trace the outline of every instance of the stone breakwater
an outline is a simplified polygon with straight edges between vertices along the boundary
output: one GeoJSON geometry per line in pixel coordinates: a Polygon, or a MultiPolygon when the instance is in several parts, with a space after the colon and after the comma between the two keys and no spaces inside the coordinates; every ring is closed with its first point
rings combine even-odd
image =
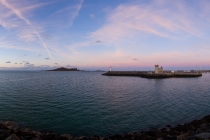
{"type": "Polygon", "coordinates": [[[20,128],[18,124],[12,121],[8,121],[6,122],[0,121],[0,140],[210,140],[210,115],[199,120],[195,120],[189,123],[188,123],[174,127],[169,126],[168,124],[165,128],[159,129],[153,129],[145,131],[130,133],[121,134],[117,134],[112,136],[104,137],[100,137],[96,135],[89,137],[82,136],[78,137],[72,137],[71,135],[67,134],[57,134],[50,132],[46,132],[42,133],[38,131],[34,131],[27,128],[20,128]]]}
{"type": "Polygon", "coordinates": [[[141,77],[143,74],[147,73],[147,71],[108,71],[105,73],[101,75],[112,76],[137,76],[141,77]]]}
{"type": "Polygon", "coordinates": [[[109,71],[101,75],[110,76],[137,76],[143,78],[164,78],[179,77],[198,77],[202,76],[202,73],[198,72],[177,72],[173,73],[171,72],[167,72],[156,74],[154,72],[144,71],[109,71]]]}

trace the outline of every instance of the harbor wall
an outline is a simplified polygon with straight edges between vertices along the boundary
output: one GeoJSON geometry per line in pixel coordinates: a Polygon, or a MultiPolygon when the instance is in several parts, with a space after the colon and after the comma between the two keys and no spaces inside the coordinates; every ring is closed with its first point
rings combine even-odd
{"type": "Polygon", "coordinates": [[[146,73],[148,72],[146,71],[109,71],[101,75],[112,76],[141,76],[146,73]]]}
{"type": "Polygon", "coordinates": [[[197,77],[202,76],[202,73],[192,73],[188,72],[184,73],[185,72],[181,73],[174,73],[174,77],[197,77]]]}
{"type": "Polygon", "coordinates": [[[144,78],[162,78],[177,77],[197,77],[202,76],[202,73],[196,72],[174,72],[176,73],[168,72],[169,71],[159,74],[155,74],[154,71],[109,71],[101,75],[112,76],[138,76],[144,78]]]}

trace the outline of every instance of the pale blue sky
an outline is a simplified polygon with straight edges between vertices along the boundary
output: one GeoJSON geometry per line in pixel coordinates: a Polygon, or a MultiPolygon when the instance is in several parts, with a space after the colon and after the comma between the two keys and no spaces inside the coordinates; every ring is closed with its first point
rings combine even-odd
{"type": "Polygon", "coordinates": [[[138,70],[153,69],[154,64],[158,64],[167,69],[210,69],[210,11],[210,0],[177,0],[175,1],[167,0],[70,0],[0,0],[0,69],[48,69],[63,66],[89,70],[99,69],[108,70],[110,65],[116,70],[138,70]]]}

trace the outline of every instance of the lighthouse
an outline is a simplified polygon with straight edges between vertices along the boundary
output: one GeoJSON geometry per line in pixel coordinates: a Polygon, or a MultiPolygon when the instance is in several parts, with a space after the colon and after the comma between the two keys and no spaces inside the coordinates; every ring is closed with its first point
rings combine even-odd
{"type": "Polygon", "coordinates": [[[112,70],[110,65],[110,70],[108,71],[112,71],[112,70]]]}

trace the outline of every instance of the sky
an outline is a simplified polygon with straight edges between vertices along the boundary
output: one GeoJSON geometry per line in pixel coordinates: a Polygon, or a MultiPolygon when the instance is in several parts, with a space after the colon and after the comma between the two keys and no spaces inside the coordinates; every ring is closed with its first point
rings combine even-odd
{"type": "Polygon", "coordinates": [[[67,67],[69,68],[76,67],[83,70],[109,70],[110,65],[113,70],[150,70],[154,69],[154,65],[158,64],[164,68],[172,70],[177,69],[210,69],[210,0],[178,0],[174,1],[168,0],[0,0],[0,70],[41,70],[50,69],[58,67],[67,67]]]}

